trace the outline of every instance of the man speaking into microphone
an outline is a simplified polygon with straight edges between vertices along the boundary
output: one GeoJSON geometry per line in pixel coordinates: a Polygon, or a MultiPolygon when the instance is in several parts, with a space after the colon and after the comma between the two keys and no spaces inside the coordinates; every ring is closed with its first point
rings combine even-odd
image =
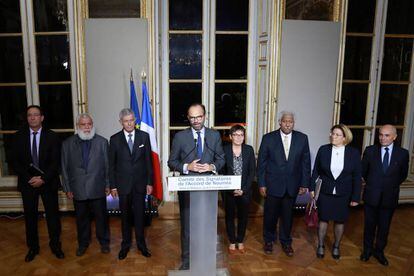
{"type": "MultiPolygon", "coordinates": [[[[174,171],[178,171],[182,174],[186,175],[209,174],[213,174],[217,172],[224,166],[225,162],[220,134],[216,131],[204,126],[205,118],[205,109],[204,105],[197,103],[193,103],[188,110],[187,117],[191,127],[177,133],[174,137],[171,151],[168,163],[169,168],[174,171]]],[[[179,270],[188,270],[190,265],[189,260],[189,242],[190,194],[186,191],[178,191],[180,212],[181,234],[181,255],[182,263],[179,270]]]]}

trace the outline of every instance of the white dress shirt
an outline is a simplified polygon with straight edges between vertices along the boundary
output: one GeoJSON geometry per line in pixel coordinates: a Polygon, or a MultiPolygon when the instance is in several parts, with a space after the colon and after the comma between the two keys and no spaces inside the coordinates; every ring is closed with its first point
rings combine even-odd
{"type": "MultiPolygon", "coordinates": [[[[331,162],[330,166],[331,172],[335,180],[336,179],[337,179],[341,173],[343,169],[344,165],[344,160],[345,146],[340,146],[338,147],[333,145],[332,147],[331,162]]],[[[333,194],[336,194],[336,187],[334,187],[333,194]]]]}
{"type": "MultiPolygon", "coordinates": [[[[205,127],[204,127],[200,130],[200,134],[202,142],[202,152],[204,149],[205,131],[205,127]]],[[[198,135],[196,130],[192,128],[191,129],[194,139],[195,145],[195,148],[197,145],[198,135]]],[[[188,174],[189,172],[188,167],[188,163],[185,163],[183,166],[183,174],[188,174]]]]}
{"type": "Polygon", "coordinates": [[[388,149],[389,157],[388,164],[390,164],[391,158],[393,147],[393,143],[389,145],[388,146],[381,146],[381,162],[383,162],[384,156],[386,152],[385,149],[387,147],[388,149]]]}
{"type": "Polygon", "coordinates": [[[135,132],[135,131],[130,132],[130,133],[125,130],[123,130],[127,143],[128,143],[129,139],[129,134],[132,134],[131,139],[134,144],[135,132]]]}
{"type": "Polygon", "coordinates": [[[292,136],[292,132],[291,132],[288,134],[284,134],[283,131],[280,131],[282,142],[284,149],[285,154],[287,155],[286,158],[287,159],[289,151],[290,151],[292,136]],[[287,139],[287,143],[285,143],[285,139],[287,139]],[[286,147],[287,145],[287,149],[286,147]]]}
{"type": "MultiPolygon", "coordinates": [[[[39,151],[40,139],[42,129],[41,127],[38,131],[37,129],[36,142],[36,147],[38,155],[39,155],[39,151]]],[[[33,152],[32,148],[33,142],[33,133],[34,131],[30,128],[29,127],[30,133],[30,146],[31,152],[33,152]]]]}

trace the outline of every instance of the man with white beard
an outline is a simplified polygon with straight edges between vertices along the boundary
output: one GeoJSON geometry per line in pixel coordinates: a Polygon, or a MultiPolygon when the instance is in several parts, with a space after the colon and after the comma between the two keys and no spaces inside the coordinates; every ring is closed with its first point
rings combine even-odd
{"type": "Polygon", "coordinates": [[[63,188],[68,198],[73,200],[76,217],[78,244],[76,255],[81,257],[85,253],[89,245],[91,238],[91,229],[90,212],[93,212],[96,222],[96,236],[100,244],[102,253],[110,253],[109,245],[110,239],[106,202],[106,197],[109,193],[108,141],[100,135],[95,134],[95,129],[93,125],[93,118],[88,114],[84,113],[77,116],[76,123],[77,133],[64,141],[62,147],[61,162],[63,181],[63,188]]]}

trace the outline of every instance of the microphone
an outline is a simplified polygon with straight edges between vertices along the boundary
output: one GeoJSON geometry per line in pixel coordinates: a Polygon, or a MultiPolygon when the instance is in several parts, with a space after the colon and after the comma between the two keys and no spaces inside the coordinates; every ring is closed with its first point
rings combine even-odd
{"type": "MultiPolygon", "coordinates": [[[[225,162],[226,162],[225,158],[217,153],[214,149],[210,148],[207,142],[206,138],[204,138],[204,143],[205,147],[213,153],[213,158],[214,160],[216,156],[220,157],[220,159],[224,161],[225,162]]],[[[217,172],[216,170],[215,174],[218,174],[218,171],[216,167],[217,172]]]]}

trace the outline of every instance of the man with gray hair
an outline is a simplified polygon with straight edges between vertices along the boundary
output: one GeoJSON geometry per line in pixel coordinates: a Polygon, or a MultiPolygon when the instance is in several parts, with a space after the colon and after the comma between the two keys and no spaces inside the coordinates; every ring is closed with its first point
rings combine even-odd
{"type": "Polygon", "coordinates": [[[124,129],[110,137],[109,161],[110,167],[110,182],[111,194],[114,198],[119,196],[119,206],[121,211],[122,231],[122,238],[121,249],[117,257],[121,260],[126,258],[132,243],[131,222],[129,217],[132,217],[135,230],[135,236],[137,248],[143,256],[150,258],[151,254],[146,245],[144,234],[144,220],[145,194],[152,194],[152,175],[153,173],[150,140],[148,134],[137,129],[134,114],[132,110],[128,108],[123,108],[119,115],[120,123],[124,129]]]}
{"type": "Polygon", "coordinates": [[[258,155],[258,183],[261,195],[265,197],[263,230],[264,246],[264,252],[270,255],[273,251],[273,244],[276,239],[276,226],[279,219],[279,238],[282,249],[287,256],[293,256],[292,239],[291,235],[293,208],[297,195],[304,193],[309,185],[311,174],[311,166],[309,145],[307,136],[300,132],[293,130],[295,121],[293,112],[281,111],[279,121],[280,128],[263,136],[258,155]]]}
{"type": "Polygon", "coordinates": [[[61,162],[63,181],[63,188],[68,198],[73,200],[76,216],[76,220],[78,241],[77,256],[83,256],[89,245],[91,238],[91,228],[90,213],[93,212],[96,222],[96,236],[101,246],[101,253],[110,253],[109,243],[110,237],[106,204],[106,197],[109,193],[109,173],[108,150],[108,142],[104,137],[96,135],[92,117],[88,114],[84,113],[77,116],[76,123],[76,134],[70,137],[64,141],[62,147],[61,162]]]}

